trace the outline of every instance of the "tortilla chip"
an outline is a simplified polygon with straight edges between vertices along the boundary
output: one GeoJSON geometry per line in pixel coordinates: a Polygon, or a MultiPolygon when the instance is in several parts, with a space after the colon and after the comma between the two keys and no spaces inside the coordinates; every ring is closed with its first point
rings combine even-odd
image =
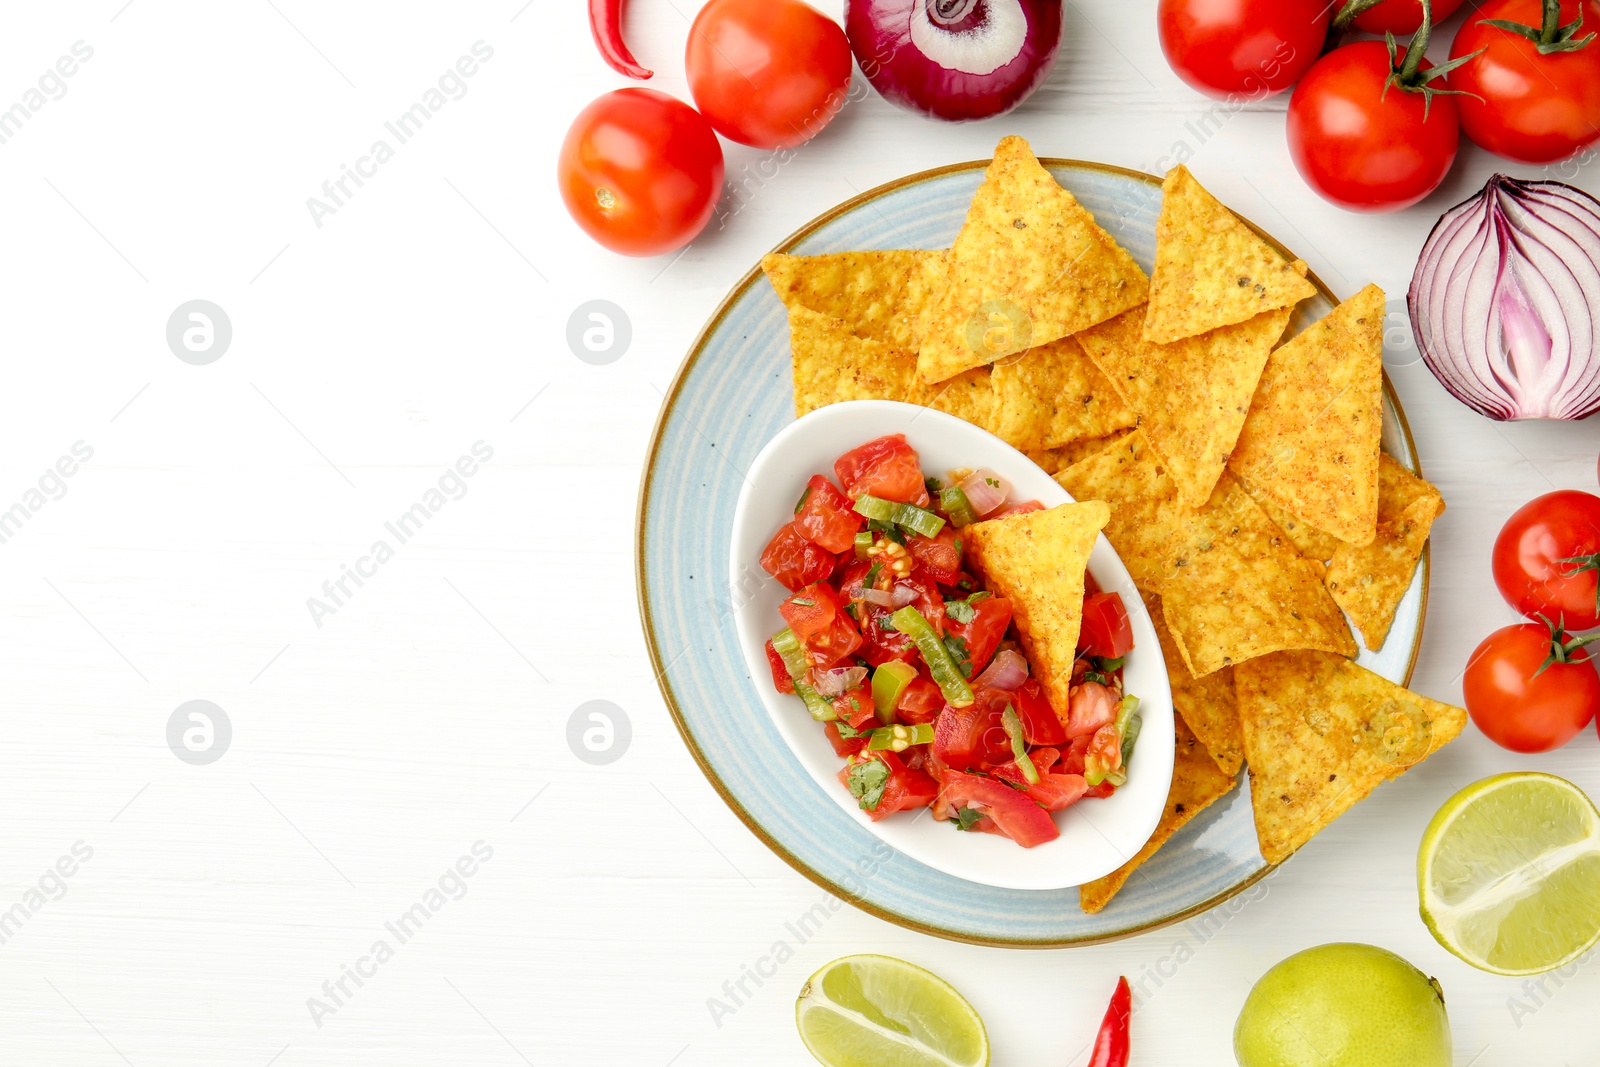
{"type": "Polygon", "coordinates": [[[993,433],[998,433],[996,396],[989,367],[980,367],[934,385],[926,385],[913,373],[910,391],[906,398],[908,402],[948,413],[993,433]]]}
{"type": "Polygon", "coordinates": [[[1198,680],[1191,674],[1166,625],[1158,597],[1146,594],[1144,599],[1162,649],[1171,685],[1174,706],[1188,723],[1219,769],[1230,777],[1236,776],[1243,761],[1243,743],[1232,671],[1227,667],[1198,680]]]}
{"type": "Polygon", "coordinates": [[[1145,301],[1149,280],[1132,258],[1040,164],[1024,139],[1004,137],[945,263],[945,287],[924,311],[918,326],[919,372],[926,382],[940,382],[961,372],[1073,334],[1145,301]]]}
{"type": "Polygon", "coordinates": [[[1028,458],[1048,473],[1055,474],[1107,448],[1128,435],[1130,431],[1124,430],[1101,437],[1081,439],[1056,448],[1027,453],[1028,458]]]}
{"type": "Polygon", "coordinates": [[[1356,624],[1369,648],[1378,649],[1384,644],[1398,605],[1408,589],[1434,521],[1445,509],[1443,498],[1434,486],[1405,469],[1388,454],[1380,456],[1377,529],[1374,541],[1364,548],[1341,544],[1333,554],[1326,581],[1334,598],[1356,624]]]}
{"type": "Polygon", "coordinates": [[[1271,863],[1280,863],[1384,780],[1395,778],[1458,736],[1467,719],[1466,711],[1416,695],[1347,660],[1317,652],[1282,653],[1241,665],[1235,671],[1257,831],[1262,854],[1271,863]]]}
{"type": "Polygon", "coordinates": [[[1066,337],[992,364],[997,407],[997,435],[1023,452],[1053,448],[1086,438],[1100,437],[1134,426],[1137,416],[1120,399],[1111,384],[1073,338],[1066,337]]]}
{"type": "Polygon", "coordinates": [[[1202,678],[1229,666],[1285,649],[1314,649],[1353,657],[1359,652],[1342,614],[1323,584],[1321,564],[1305,560],[1231,475],[1225,472],[1207,508],[1189,515],[1172,547],[1167,571],[1159,589],[1164,618],[1193,677],[1202,678]]]}
{"type": "Polygon", "coordinates": [[[870,399],[905,400],[916,381],[914,353],[854,335],[844,322],[801,306],[789,310],[796,414],[802,416],[817,408],[844,401],[870,399]]]}
{"type": "Polygon", "coordinates": [[[968,560],[987,581],[989,589],[1012,602],[1017,631],[1025,653],[1053,709],[1065,724],[1082,614],[1087,560],[1111,510],[1104,502],[1068,503],[1049,509],[971,524],[963,528],[968,560]]]}
{"type": "Polygon", "coordinates": [[[1139,419],[1139,426],[1175,481],[1182,501],[1193,509],[1208,501],[1235,445],[1269,355],[1287,327],[1291,312],[1288,308],[1270,310],[1251,319],[1169,344],[1157,344],[1143,340],[1144,309],[1136,308],[1077,336],[1088,354],[1139,419]]]}
{"type": "Polygon", "coordinates": [[[801,306],[845,322],[856,335],[915,352],[915,323],[932,294],[932,282],[942,276],[938,268],[943,251],[895,251],[837,252],[814,256],[770,254],[762,258],[762,267],[778,296],[790,310],[801,306]]]}
{"type": "Polygon", "coordinates": [[[1163,814],[1154,833],[1139,852],[1120,868],[1108,875],[1080,886],[1080,908],[1092,914],[1100,911],[1122,887],[1134,871],[1153,856],[1178,830],[1216,800],[1230,792],[1236,784],[1236,775],[1220,771],[1180,715],[1175,715],[1176,751],[1172,781],[1163,814]]]}
{"type": "Polygon", "coordinates": [[[1158,223],[1155,268],[1150,291],[1150,307],[1144,330],[1145,340],[1165,344],[1248,320],[1275,309],[1292,308],[1317,290],[1280,252],[1244,224],[1200,185],[1181,164],[1168,173],[1163,184],[1164,199],[1158,223]]]}
{"type": "Polygon", "coordinates": [[[1105,533],[1134,580],[1143,589],[1159,592],[1167,575],[1172,541],[1181,535],[1184,511],[1177,499],[1176,487],[1160,464],[1141,431],[1136,430],[1054,477],[1076,500],[1102,500],[1112,507],[1105,533]]]}
{"type": "Polygon", "coordinates": [[[1382,359],[1385,310],[1383,290],[1371,284],[1271,355],[1229,465],[1259,492],[1295,516],[1354,545],[1367,545],[1374,539],[1378,504],[1378,474],[1382,413],[1382,359]]]}
{"type": "Polygon", "coordinates": [[[1239,480],[1252,498],[1283,532],[1306,559],[1324,563],[1333,558],[1336,550],[1343,542],[1332,535],[1318,529],[1288,513],[1255,490],[1244,479],[1239,480]]]}

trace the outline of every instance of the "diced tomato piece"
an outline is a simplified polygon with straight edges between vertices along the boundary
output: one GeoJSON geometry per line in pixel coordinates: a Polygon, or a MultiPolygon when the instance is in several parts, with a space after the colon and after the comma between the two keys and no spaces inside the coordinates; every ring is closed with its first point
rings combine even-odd
{"type": "Polygon", "coordinates": [[[836,556],[804,537],[792,522],[779,529],[761,555],[760,562],[763,569],[787,588],[794,591],[831,576],[836,563],[836,556]]]}
{"type": "Polygon", "coordinates": [[[803,643],[827,631],[832,625],[841,605],[837,594],[833,588],[825,582],[815,582],[796,592],[779,606],[780,613],[789,627],[803,643]]]}
{"type": "Polygon", "coordinates": [[[1107,772],[1121,768],[1121,751],[1122,735],[1114,724],[1108,724],[1098,729],[1093,736],[1085,757],[1086,767],[1097,768],[1107,772]]]}
{"type": "Polygon", "coordinates": [[[865,724],[874,719],[875,707],[870,689],[863,685],[846,691],[842,696],[832,699],[832,704],[840,719],[847,722],[853,728],[861,729],[865,724]]]}
{"type": "Polygon", "coordinates": [[[861,636],[835,590],[825,582],[816,582],[798,591],[780,605],[780,613],[806,649],[808,660],[813,667],[824,668],[834,666],[855,652],[862,642],[861,636]]]}
{"type": "Polygon", "coordinates": [[[878,752],[864,751],[857,753],[839,773],[838,779],[848,787],[851,767],[876,759],[889,768],[889,776],[885,784],[882,796],[876,806],[870,809],[863,808],[874,822],[898,812],[929,806],[939,794],[939,785],[926,771],[910,768],[894,752],[883,750],[878,752]]]}
{"type": "Polygon", "coordinates": [[[1099,786],[1089,788],[1082,796],[1087,799],[1103,799],[1109,797],[1115,792],[1116,788],[1109,779],[1101,782],[1099,786]]]}
{"type": "Polygon", "coordinates": [[[1085,681],[1073,690],[1066,727],[1066,735],[1072,739],[1092,734],[1115,721],[1118,706],[1118,702],[1110,690],[1097,682],[1085,681]]]}
{"type": "Polygon", "coordinates": [[[1059,830],[1049,815],[1030,797],[994,779],[953,771],[944,772],[933,808],[934,817],[945,822],[952,818],[957,810],[964,808],[976,810],[993,822],[994,829],[1027,849],[1060,837],[1059,830]]]}
{"type": "Polygon", "coordinates": [[[1112,592],[1086,596],[1078,645],[1079,652],[1100,658],[1115,659],[1126,655],[1133,647],[1133,632],[1127,611],[1119,594],[1112,592]]]}
{"type": "Polygon", "coordinates": [[[1036,500],[1008,505],[992,514],[985,516],[986,520],[991,520],[1045,510],[1043,504],[1036,500]]]}
{"type": "Polygon", "coordinates": [[[1089,788],[1086,781],[1081,775],[1058,773],[1042,774],[1039,783],[1028,784],[1027,795],[1049,812],[1062,811],[1085,796],[1089,788]]]}
{"type": "Polygon", "coordinates": [[[1012,703],[1021,720],[1025,740],[1032,745],[1060,745],[1068,740],[1066,729],[1048,702],[1040,682],[1030,677],[1013,695],[1012,703]]]}
{"type": "Polygon", "coordinates": [[[795,692],[792,679],[781,656],[776,650],[772,641],[768,639],[764,648],[771,672],[775,689],[781,694],[791,694],[795,692]]]}
{"type": "Polygon", "coordinates": [[[897,717],[902,722],[910,724],[920,724],[934,722],[946,703],[940,687],[928,677],[920,676],[908,684],[901,694],[897,707],[897,717]]]}
{"type": "Polygon", "coordinates": [[[1003,727],[1003,711],[1010,702],[1011,693],[1000,690],[982,688],[975,691],[973,704],[965,708],[944,707],[935,722],[934,752],[943,763],[956,770],[987,769],[1012,760],[1011,742],[1003,727]]]}
{"type": "Polygon", "coordinates": [[[835,462],[834,470],[846,494],[852,501],[863,495],[870,495],[889,500],[925,506],[929,501],[918,456],[903,434],[894,434],[876,439],[846,453],[835,462]]]}
{"type": "Polygon", "coordinates": [[[972,606],[974,614],[970,622],[962,623],[953,616],[946,615],[945,626],[947,633],[961,640],[965,645],[970,668],[965,674],[969,680],[981,672],[995,653],[1013,617],[1013,606],[1010,599],[988,595],[972,606]]]}
{"type": "Polygon", "coordinates": [[[935,538],[930,538],[914,533],[908,536],[906,546],[928,577],[939,584],[950,585],[955,583],[960,576],[963,551],[963,541],[954,527],[947,523],[935,538]]]}
{"type": "Polygon", "coordinates": [[[819,474],[810,479],[801,504],[797,511],[794,526],[801,535],[830,552],[841,553],[853,548],[855,533],[864,527],[865,518],[853,510],[851,503],[827,478],[819,474]]]}
{"type": "Polygon", "coordinates": [[[1085,769],[1085,759],[1094,735],[1086,734],[1073,739],[1062,752],[1058,771],[1063,773],[1082,775],[1085,769]]]}
{"type": "Polygon", "coordinates": [[[862,751],[867,746],[869,739],[865,736],[846,739],[841,736],[836,723],[830,722],[825,724],[825,733],[838,756],[847,757],[862,751]]]}

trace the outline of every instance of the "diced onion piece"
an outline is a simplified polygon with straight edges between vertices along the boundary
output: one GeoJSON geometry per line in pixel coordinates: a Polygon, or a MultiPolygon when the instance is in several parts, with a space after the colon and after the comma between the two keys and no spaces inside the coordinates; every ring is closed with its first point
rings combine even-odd
{"type": "Polygon", "coordinates": [[[981,518],[987,516],[1001,508],[1005,502],[1010,488],[1008,483],[996,473],[988,469],[981,469],[974,472],[961,482],[959,488],[964,493],[973,512],[981,518]]]}
{"type": "Polygon", "coordinates": [[[861,684],[867,676],[867,668],[856,666],[819,670],[813,669],[812,674],[813,683],[818,693],[829,699],[843,695],[848,690],[861,684]]]}
{"type": "Polygon", "coordinates": [[[1014,691],[1022,686],[1029,678],[1029,667],[1025,658],[1014,650],[1007,649],[996,654],[988,666],[973,683],[974,688],[984,687],[1009,691],[1014,691]]]}

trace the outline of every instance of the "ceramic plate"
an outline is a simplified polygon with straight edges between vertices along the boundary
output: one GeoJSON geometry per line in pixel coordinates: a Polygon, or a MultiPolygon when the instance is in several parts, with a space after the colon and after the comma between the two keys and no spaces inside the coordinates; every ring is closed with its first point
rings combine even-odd
{"type": "MultiPolygon", "coordinates": [[[[1045,947],[1101,942],[1141,932],[1202,912],[1253,884],[1270,869],[1257,848],[1246,782],[1178,833],[1099,915],[1081,913],[1076,889],[1045,891],[997,888],[955,877],[899,853],[862,826],[820,788],[771,721],[742,655],[735,623],[738,607],[727,580],[734,512],[747,472],[761,448],[794,419],[786,312],[756,266],[735,286],[695,344],[667,394],[649,451],[641,486],[637,534],[637,578],[644,631],[664,698],[689,749],[721,796],[756,835],[801,873],[836,895],[877,916],[936,936],[996,946],[1045,947]]],[[[916,174],[859,196],[811,222],[776,250],[803,254],[861,249],[946,248],[953,242],[988,162],[981,161],[916,174]]],[[[1151,270],[1161,197],[1159,178],[1102,165],[1046,158],[1045,165],[1145,267],[1151,270]]],[[[1362,651],[1360,663],[1396,682],[1407,682],[1418,651],[1426,602],[1428,557],[1426,553],[1381,652],[1362,651]]],[[[1413,470],[1416,452],[1392,388],[1385,380],[1383,448],[1413,470]]],[[[1334,296],[1313,276],[1320,294],[1302,305],[1290,329],[1296,332],[1332,310],[1334,296]]]]}

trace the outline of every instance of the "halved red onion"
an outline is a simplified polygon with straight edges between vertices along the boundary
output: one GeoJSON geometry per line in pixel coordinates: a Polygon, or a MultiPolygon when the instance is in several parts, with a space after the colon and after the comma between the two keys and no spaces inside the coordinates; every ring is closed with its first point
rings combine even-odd
{"type": "Polygon", "coordinates": [[[1424,245],[1409,291],[1408,306],[1420,353],[1428,367],[1451,394],[1482,415],[1500,421],[1528,419],[1582,419],[1600,408],[1600,201],[1573,187],[1555,181],[1520,181],[1497,173],[1480,194],[1445,213],[1424,245]]]}
{"type": "Polygon", "coordinates": [[[975,688],[985,687],[1010,691],[1014,691],[1026,682],[1029,676],[1029,668],[1026,659],[1014,650],[1007,649],[998,652],[988,666],[972,684],[975,688]]]}
{"type": "Polygon", "coordinates": [[[813,685],[819,694],[829,699],[843,695],[849,689],[861,685],[867,675],[867,668],[859,666],[853,666],[821,670],[813,669],[812,674],[813,685]]]}
{"type": "Polygon", "coordinates": [[[1055,60],[1060,41],[1063,0],[845,0],[845,28],[850,45],[865,76],[886,99],[909,110],[950,121],[987,118],[1004,113],[1022,102],[1045,80],[1055,60]]]}
{"type": "Polygon", "coordinates": [[[997,510],[1005,503],[1010,487],[1006,480],[991,470],[986,468],[975,471],[960,482],[960,489],[965,495],[975,514],[981,518],[990,514],[997,510]]]}

